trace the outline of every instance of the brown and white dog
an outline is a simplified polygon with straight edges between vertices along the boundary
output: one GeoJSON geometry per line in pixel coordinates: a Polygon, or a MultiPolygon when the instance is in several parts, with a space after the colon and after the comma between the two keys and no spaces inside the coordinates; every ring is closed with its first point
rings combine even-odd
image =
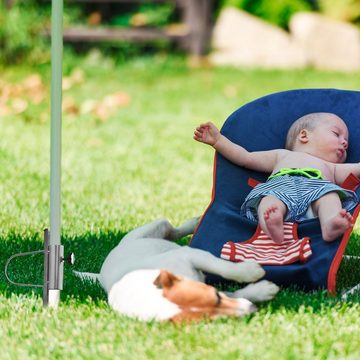
{"type": "Polygon", "coordinates": [[[146,321],[151,320],[171,320],[175,322],[195,320],[205,318],[212,319],[221,316],[240,316],[254,312],[257,308],[251,303],[270,300],[275,296],[279,289],[275,284],[264,280],[247,286],[232,293],[219,292],[215,288],[204,283],[205,278],[203,272],[207,272],[219,275],[224,278],[243,283],[256,282],[266,273],[256,262],[250,261],[239,263],[233,263],[216,257],[206,251],[178,245],[174,241],[192,233],[197,225],[198,219],[192,219],[178,228],[174,228],[166,219],[155,221],[129,232],[109,254],[106,258],[99,274],[75,272],[84,279],[98,279],[108,295],[108,301],[111,307],[120,313],[146,321]]]}

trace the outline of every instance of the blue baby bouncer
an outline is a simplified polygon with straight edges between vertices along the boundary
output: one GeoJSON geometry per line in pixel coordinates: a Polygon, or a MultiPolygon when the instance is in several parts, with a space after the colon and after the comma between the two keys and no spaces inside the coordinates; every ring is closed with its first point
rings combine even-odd
{"type": "MultiPolygon", "coordinates": [[[[314,112],[329,112],[337,114],[345,121],[349,130],[349,146],[347,162],[360,162],[360,156],[360,116],[358,108],[360,101],[360,92],[332,89],[301,89],[281,92],[266,96],[249,103],[236,110],[224,123],[221,132],[232,141],[241,145],[250,151],[257,151],[284,148],[287,131],[294,120],[306,114],[314,112]]],[[[241,205],[252,187],[258,182],[264,182],[269,175],[253,171],[234,165],[218,153],[215,152],[212,199],[200,222],[191,242],[192,247],[206,250],[219,257],[223,255],[225,245],[246,243],[256,231],[258,225],[239,215],[241,205]]],[[[347,231],[342,237],[330,243],[323,241],[318,219],[311,219],[297,224],[298,238],[310,238],[310,243],[312,255],[305,261],[297,261],[282,265],[265,265],[266,278],[283,287],[294,286],[300,289],[307,290],[326,288],[333,295],[336,291],[336,276],[352,231],[347,231]]],[[[342,186],[359,192],[358,187],[359,179],[352,175],[342,186]]],[[[225,282],[221,278],[208,274],[208,282],[225,282]]],[[[358,205],[352,215],[357,218],[360,208],[358,205]]]]}

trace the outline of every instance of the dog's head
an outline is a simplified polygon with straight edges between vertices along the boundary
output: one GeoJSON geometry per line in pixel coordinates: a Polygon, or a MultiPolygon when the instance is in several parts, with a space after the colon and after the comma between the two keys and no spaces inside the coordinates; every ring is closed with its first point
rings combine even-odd
{"type": "Polygon", "coordinates": [[[161,269],[159,274],[153,283],[157,288],[162,289],[162,295],[172,303],[177,305],[180,311],[169,319],[175,322],[191,321],[200,320],[205,318],[212,319],[224,316],[242,316],[256,311],[256,307],[248,300],[240,298],[238,299],[230,298],[212,286],[196,281],[189,280],[175,275],[166,270],[161,269]]]}
{"type": "Polygon", "coordinates": [[[194,321],[204,319],[212,319],[223,316],[235,316],[239,317],[253,312],[257,309],[252,303],[245,299],[233,299],[218,291],[213,287],[200,282],[176,276],[166,270],[158,270],[144,269],[142,270],[136,270],[126,274],[123,278],[113,285],[108,294],[108,300],[111,307],[120,313],[146,321],[151,320],[170,320],[174,322],[179,322],[194,321]]]}

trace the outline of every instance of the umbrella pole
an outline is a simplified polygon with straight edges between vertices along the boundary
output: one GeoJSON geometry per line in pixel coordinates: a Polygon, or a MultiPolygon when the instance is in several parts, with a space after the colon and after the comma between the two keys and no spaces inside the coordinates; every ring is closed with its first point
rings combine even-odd
{"type": "Polygon", "coordinates": [[[58,307],[60,299],[60,292],[63,286],[63,249],[60,238],[61,224],[60,198],[61,194],[61,129],[62,107],[62,66],[63,44],[63,0],[52,0],[51,31],[51,128],[50,161],[50,232],[44,237],[48,237],[48,244],[45,243],[45,260],[44,267],[45,271],[44,286],[44,304],[54,308],[58,307]]]}

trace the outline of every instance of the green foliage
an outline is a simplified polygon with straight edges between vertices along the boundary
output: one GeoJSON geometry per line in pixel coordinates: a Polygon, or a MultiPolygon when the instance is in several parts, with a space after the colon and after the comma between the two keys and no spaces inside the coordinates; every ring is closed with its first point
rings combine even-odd
{"type": "MultiPolygon", "coordinates": [[[[17,0],[10,9],[5,8],[4,1],[0,1],[0,63],[7,64],[26,62],[30,64],[48,62],[50,58],[50,44],[49,37],[44,34],[49,33],[51,24],[51,1],[46,2],[39,0],[17,0]]],[[[109,26],[151,26],[158,27],[165,26],[175,18],[175,8],[173,2],[165,2],[161,4],[146,3],[128,8],[122,4],[110,4],[115,7],[113,13],[120,14],[109,18],[105,17],[99,25],[109,26]]],[[[157,40],[145,44],[125,41],[104,42],[97,45],[102,51],[119,61],[148,52],[168,50],[171,42],[163,40],[157,40]]],[[[89,14],[87,7],[82,3],[65,2],[63,18],[64,28],[70,25],[87,25],[87,18],[89,14]]],[[[64,44],[80,52],[85,52],[92,48],[95,44],[78,44],[74,45],[64,44]]]]}
{"type": "MultiPolygon", "coordinates": [[[[145,3],[135,7],[131,12],[120,13],[114,16],[109,21],[110,26],[130,27],[163,27],[169,24],[174,17],[174,13],[175,7],[173,2],[166,2],[162,4],[145,3]]],[[[113,44],[104,43],[100,45],[101,49],[106,53],[113,56],[118,61],[120,61],[134,57],[144,53],[150,53],[156,51],[165,51],[170,49],[170,42],[167,40],[157,40],[155,41],[147,42],[146,44],[122,41],[111,43],[113,44]]]]}
{"type": "Polygon", "coordinates": [[[360,18],[360,0],[319,0],[319,4],[321,12],[328,16],[338,20],[347,21],[354,21],[359,22],[360,18]]]}
{"type": "Polygon", "coordinates": [[[307,0],[276,0],[272,1],[266,0],[223,0],[223,6],[233,6],[244,10],[256,16],[258,16],[272,23],[284,28],[287,28],[290,17],[297,12],[302,11],[307,11],[311,10],[311,6],[307,0]]]}
{"type": "Polygon", "coordinates": [[[163,4],[157,4],[145,3],[138,6],[134,11],[123,14],[117,15],[112,18],[110,22],[112,25],[125,26],[149,26],[160,27],[168,25],[172,18],[174,14],[175,7],[173,2],[166,2],[163,4]]]}
{"type": "Polygon", "coordinates": [[[33,1],[17,1],[11,9],[6,9],[2,0],[0,3],[0,62],[9,64],[16,63],[26,60],[30,62],[44,62],[48,60],[49,54],[46,42],[40,34],[46,27],[48,17],[45,11],[40,8],[36,8],[33,1]]]}

